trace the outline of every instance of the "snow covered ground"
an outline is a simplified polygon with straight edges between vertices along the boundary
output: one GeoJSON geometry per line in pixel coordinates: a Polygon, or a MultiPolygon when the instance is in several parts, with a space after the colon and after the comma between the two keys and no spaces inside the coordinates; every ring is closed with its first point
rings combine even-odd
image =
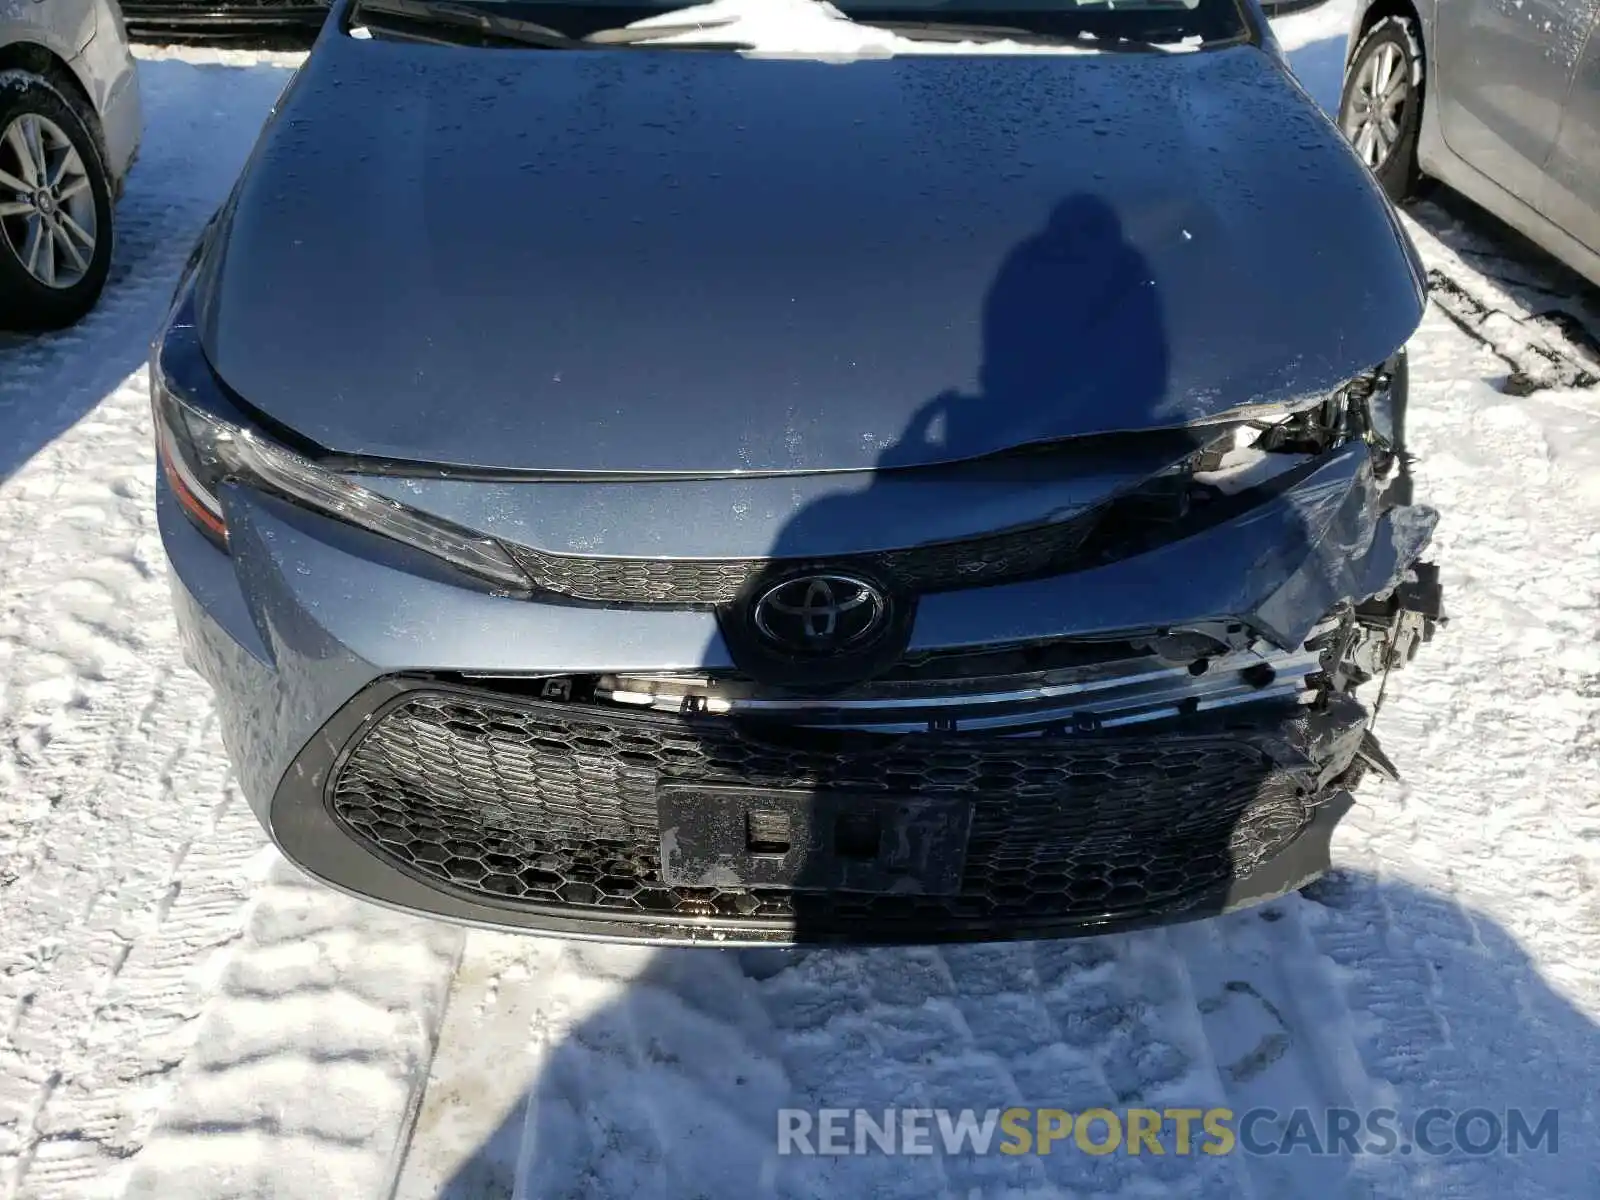
{"type": "MultiPolygon", "coordinates": [[[[1413,350],[1412,430],[1421,496],[1444,511],[1437,542],[1454,621],[1391,687],[1381,730],[1406,783],[1366,785],[1334,848],[1342,869],[1310,894],[1205,924],[1130,936],[996,948],[745,955],[707,950],[650,952],[467,933],[383,913],[306,882],[271,853],[228,777],[204,687],[179,664],[154,521],[143,360],[148,339],[193,236],[228,187],[296,58],[279,54],[144,51],[147,145],[122,206],[119,255],[104,303],[78,330],[42,339],[0,339],[0,1102],[0,1197],[607,1197],[1252,1196],[1267,1200],[1345,1196],[1575,1197],[1600,1195],[1600,907],[1600,392],[1573,386],[1593,366],[1548,309],[1600,328],[1561,270],[1446,199],[1415,210],[1410,228],[1451,299],[1431,309],[1413,350]],[[1557,1154],[1264,1156],[778,1157],[778,1107],[1004,1107],[1011,1104],[1226,1108],[1561,1109],[1557,1154]]],[[[1326,105],[1335,101],[1348,7],[1335,1],[1278,24],[1304,83],[1326,105]]]]}

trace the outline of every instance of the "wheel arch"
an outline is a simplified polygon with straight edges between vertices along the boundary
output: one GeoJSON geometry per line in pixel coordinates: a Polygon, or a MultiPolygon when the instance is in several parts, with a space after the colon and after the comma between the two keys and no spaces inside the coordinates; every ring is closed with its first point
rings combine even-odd
{"type": "Polygon", "coordinates": [[[1426,125],[1427,99],[1433,66],[1429,41],[1429,26],[1423,17],[1421,7],[1412,0],[1375,0],[1363,13],[1347,41],[1344,73],[1346,85],[1356,56],[1374,29],[1388,20],[1404,24],[1406,37],[1416,57],[1413,85],[1424,108],[1423,124],[1426,125]]]}
{"type": "MultiPolygon", "coordinates": [[[[98,119],[98,111],[88,89],[70,62],[42,43],[23,40],[0,46],[0,71],[23,70],[43,77],[62,89],[67,90],[98,119]]],[[[99,135],[97,129],[91,131],[99,135]]]]}
{"type": "Polygon", "coordinates": [[[99,111],[88,88],[71,63],[48,47],[38,42],[16,41],[0,47],[0,71],[19,70],[38,75],[66,94],[71,101],[81,105],[84,116],[88,118],[88,131],[103,165],[108,161],[104,132],[99,111]]]}
{"type": "Polygon", "coordinates": [[[1427,24],[1424,20],[1421,8],[1411,0],[1376,0],[1362,12],[1359,23],[1352,32],[1347,44],[1345,65],[1347,70],[1360,44],[1375,26],[1386,19],[1396,18],[1411,21],[1416,33],[1417,48],[1424,64],[1428,64],[1430,55],[1427,24]]]}

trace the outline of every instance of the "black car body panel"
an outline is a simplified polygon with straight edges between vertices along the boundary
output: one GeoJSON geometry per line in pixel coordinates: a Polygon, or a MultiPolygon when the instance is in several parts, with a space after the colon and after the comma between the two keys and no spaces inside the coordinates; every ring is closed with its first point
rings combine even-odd
{"type": "Polygon", "coordinates": [[[326,18],[330,6],[328,0],[128,0],[122,6],[130,33],[137,38],[156,40],[166,38],[185,40],[192,38],[254,37],[277,32],[313,33],[326,18]]]}

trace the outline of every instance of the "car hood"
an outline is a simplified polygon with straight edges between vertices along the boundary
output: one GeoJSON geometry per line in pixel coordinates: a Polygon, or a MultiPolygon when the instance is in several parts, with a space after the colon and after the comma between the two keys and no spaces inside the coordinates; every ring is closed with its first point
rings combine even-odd
{"type": "Polygon", "coordinates": [[[1275,57],[1251,45],[1186,54],[904,57],[839,64],[695,51],[497,51],[351,39],[330,28],[280,102],[217,228],[196,283],[200,330],[212,367],[248,406],[331,451],[492,469],[587,472],[813,471],[950,462],[1042,440],[1188,424],[1242,405],[1292,401],[1336,386],[1396,351],[1419,323],[1423,293],[1413,251],[1365,170],[1275,57]]]}

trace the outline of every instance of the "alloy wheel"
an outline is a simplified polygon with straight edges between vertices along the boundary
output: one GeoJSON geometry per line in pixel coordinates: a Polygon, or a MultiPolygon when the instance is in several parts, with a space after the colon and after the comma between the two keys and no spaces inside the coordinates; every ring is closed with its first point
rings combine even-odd
{"type": "Polygon", "coordinates": [[[76,285],[89,273],[99,234],[94,193],[84,160],[60,126],[41,114],[24,112],[0,132],[0,245],[8,249],[32,278],[46,287],[65,290],[76,285]]]}
{"type": "Polygon", "coordinates": [[[1400,138],[1400,121],[1404,106],[1411,91],[1411,71],[1400,46],[1390,40],[1380,43],[1359,69],[1351,91],[1342,126],[1345,134],[1369,168],[1376,169],[1385,162],[1400,138]]]}

